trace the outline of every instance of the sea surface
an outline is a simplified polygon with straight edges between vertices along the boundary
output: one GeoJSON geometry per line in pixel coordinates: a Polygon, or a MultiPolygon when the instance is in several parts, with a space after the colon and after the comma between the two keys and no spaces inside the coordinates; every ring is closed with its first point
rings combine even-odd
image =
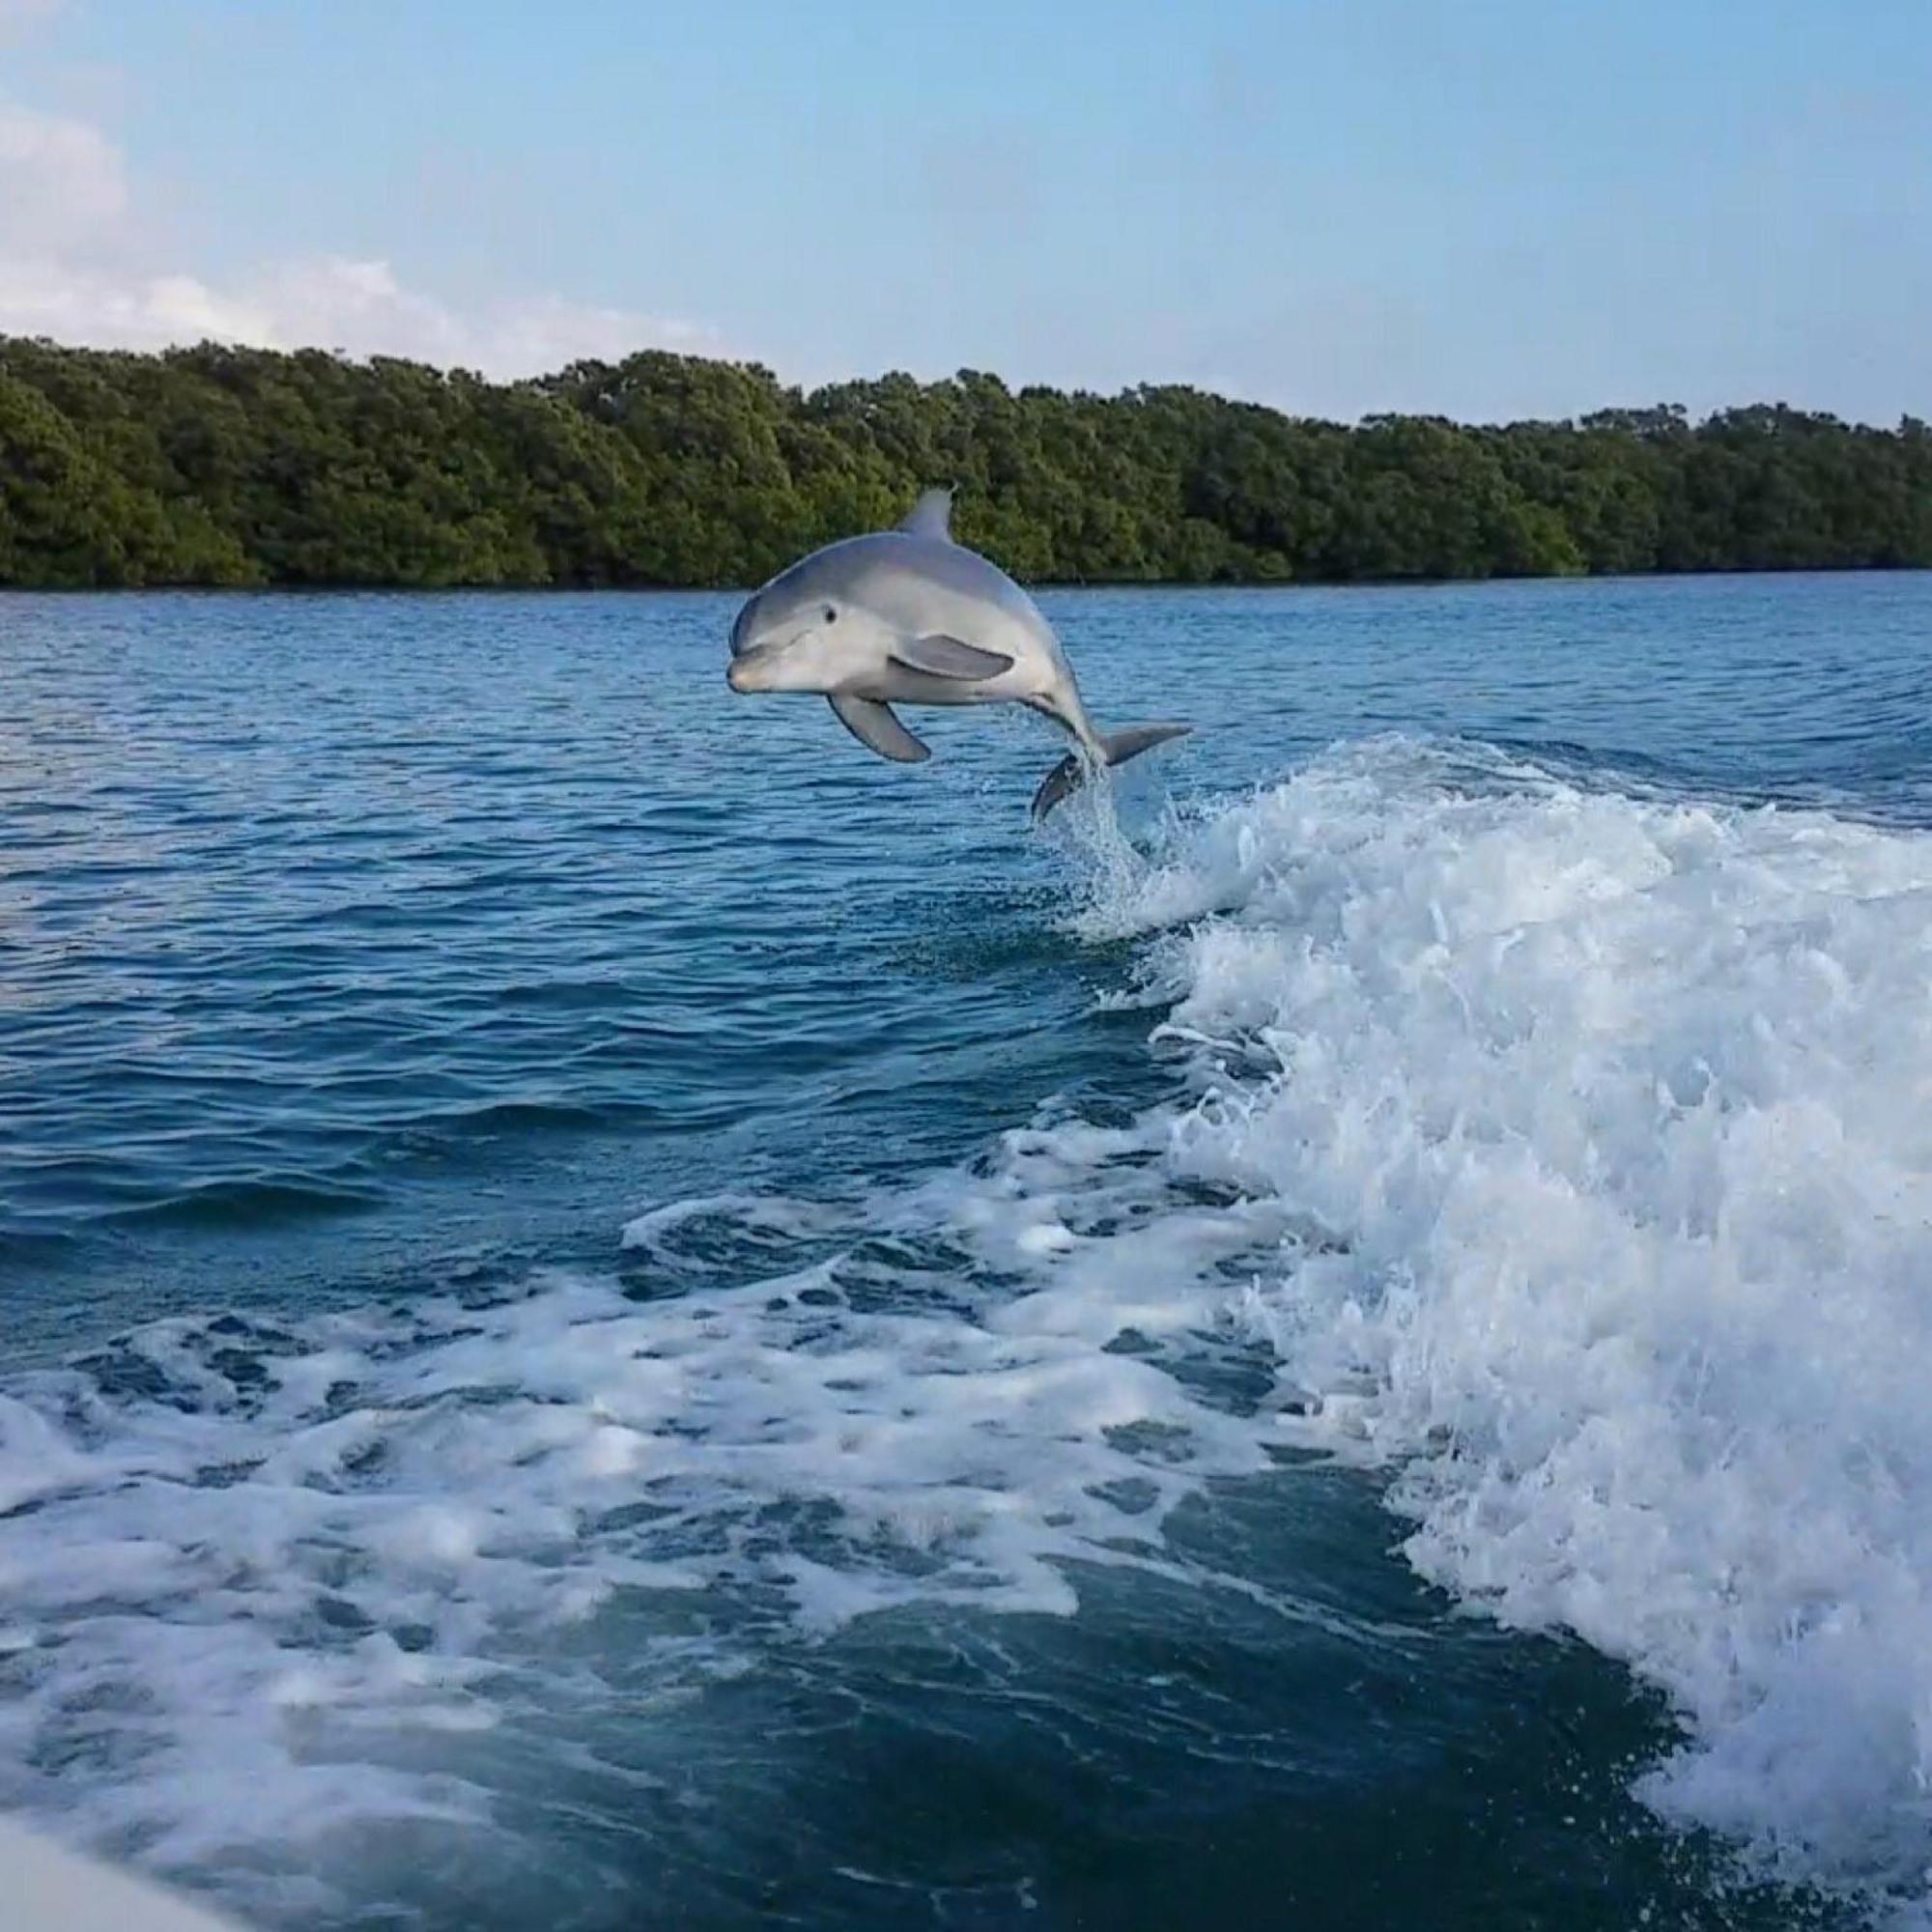
{"type": "Polygon", "coordinates": [[[0,1807],[210,1895],[261,1926],[367,1932],[650,1932],[650,1928],[1786,1928],[1932,1924],[1932,576],[1872,575],[1342,589],[1058,592],[1045,597],[1101,726],[1180,716],[1199,729],[1032,831],[1025,803],[1062,746],[1033,718],[916,714],[938,755],[919,769],[870,759],[813,698],[731,696],[723,680],[731,599],[692,594],[0,597],[0,1807]]]}

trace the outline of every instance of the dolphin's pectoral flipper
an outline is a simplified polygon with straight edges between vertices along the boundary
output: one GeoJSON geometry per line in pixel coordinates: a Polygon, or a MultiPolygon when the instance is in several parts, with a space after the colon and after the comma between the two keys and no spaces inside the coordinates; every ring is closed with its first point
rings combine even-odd
{"type": "Polygon", "coordinates": [[[930,634],[898,641],[892,648],[891,657],[901,666],[932,675],[965,681],[983,681],[999,675],[1011,668],[1014,660],[1008,655],[976,646],[943,634],[930,634]]]}
{"type": "MultiPolygon", "coordinates": [[[[1187,724],[1158,724],[1133,726],[1100,736],[1098,742],[1108,767],[1122,764],[1153,746],[1189,733],[1193,727],[1187,724]]],[[[1049,773],[1037,790],[1031,806],[1034,822],[1041,821],[1058,803],[1087,781],[1093,767],[1088,753],[1083,750],[1068,753],[1049,773]]]]}
{"type": "Polygon", "coordinates": [[[828,697],[831,707],[839,720],[862,743],[881,756],[898,762],[922,762],[930,756],[929,748],[911,733],[886,703],[851,696],[835,695],[828,697]]]}

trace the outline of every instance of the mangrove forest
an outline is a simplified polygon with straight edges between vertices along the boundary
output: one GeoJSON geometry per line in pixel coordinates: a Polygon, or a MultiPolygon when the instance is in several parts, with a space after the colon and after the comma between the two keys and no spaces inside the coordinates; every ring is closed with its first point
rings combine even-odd
{"type": "Polygon", "coordinates": [[[819,542],[894,523],[927,483],[956,483],[955,533],[1027,582],[1321,582],[1932,565],[1932,428],[1911,416],[1884,430],[1774,404],[1731,409],[1695,421],[1672,405],[1484,427],[1419,415],[1375,415],[1350,427],[1166,384],[1105,395],[1009,384],[977,371],[927,384],[898,373],[803,391],[761,367],[651,352],[512,383],[401,360],[206,345],[146,355],[0,337],[0,584],[15,586],[285,585],[724,586],[754,583],[819,542]]]}

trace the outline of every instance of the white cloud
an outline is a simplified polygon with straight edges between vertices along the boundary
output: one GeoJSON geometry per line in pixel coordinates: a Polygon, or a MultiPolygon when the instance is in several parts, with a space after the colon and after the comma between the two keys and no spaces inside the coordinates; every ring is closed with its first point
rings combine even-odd
{"type": "Polygon", "coordinates": [[[19,30],[31,26],[49,16],[63,4],[65,0],[0,0],[0,41],[19,30]]]}
{"type": "Polygon", "coordinates": [[[230,298],[201,290],[208,303],[203,333],[282,347],[309,343],[356,355],[392,354],[505,376],[550,369],[580,356],[618,356],[647,345],[717,352],[715,337],[701,326],[543,295],[497,298],[469,314],[402,284],[387,262],[326,256],[284,262],[230,298]]]}
{"type": "Polygon", "coordinates": [[[63,252],[94,243],[120,224],[128,206],[128,190],[119,151],[95,128],[83,121],[30,110],[0,101],[0,259],[41,251],[63,252]]]}
{"type": "MultiPolygon", "coordinates": [[[[224,285],[143,259],[148,247],[119,148],[91,123],[0,102],[0,334],[46,335],[68,343],[144,349],[213,339],[277,348],[317,346],[356,355],[392,355],[505,377],[543,372],[582,356],[614,357],[647,346],[722,354],[716,334],[701,325],[538,294],[498,298],[467,311],[405,284],[387,262],[316,253],[268,262],[224,285]]],[[[0,0],[0,27],[20,12],[22,0],[0,0]]]]}

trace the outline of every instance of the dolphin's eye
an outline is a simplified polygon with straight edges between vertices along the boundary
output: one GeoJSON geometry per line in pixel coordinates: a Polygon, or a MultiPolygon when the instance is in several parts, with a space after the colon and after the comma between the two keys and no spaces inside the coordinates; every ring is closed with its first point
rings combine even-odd
{"type": "Polygon", "coordinates": [[[823,611],[824,623],[831,624],[835,622],[838,614],[835,607],[828,605],[823,611]]]}

